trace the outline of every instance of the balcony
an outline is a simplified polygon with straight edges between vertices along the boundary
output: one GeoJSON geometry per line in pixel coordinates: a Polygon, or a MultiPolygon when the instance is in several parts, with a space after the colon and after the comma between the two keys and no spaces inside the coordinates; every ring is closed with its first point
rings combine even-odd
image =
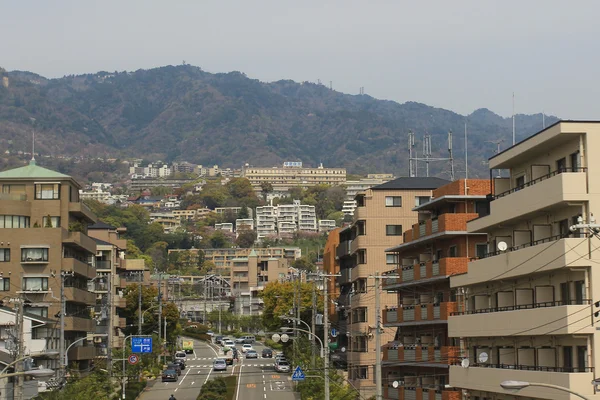
{"type": "Polygon", "coordinates": [[[126,318],[118,318],[118,320],[116,326],[122,329],[126,328],[127,325],[126,318]]]}
{"type": "Polygon", "coordinates": [[[351,268],[341,268],[339,272],[340,276],[335,280],[341,285],[342,285],[350,283],[352,280],[351,276],[352,270],[351,268]]]}
{"type": "Polygon", "coordinates": [[[384,346],[383,359],[384,365],[388,366],[417,364],[421,366],[439,367],[443,365],[445,366],[456,363],[458,359],[460,349],[456,346],[443,346],[439,347],[424,345],[414,346],[416,345],[405,345],[405,346],[389,344],[384,346]]]}
{"type": "Polygon", "coordinates": [[[76,274],[80,275],[88,279],[91,279],[96,276],[96,271],[85,262],[83,262],[74,258],[63,258],[62,265],[64,270],[68,271],[72,271],[76,274]]]}
{"type": "Polygon", "coordinates": [[[120,308],[126,308],[126,298],[124,297],[115,296],[117,297],[113,297],[113,302],[115,307],[120,308]]]}
{"type": "Polygon", "coordinates": [[[96,298],[95,294],[85,290],[73,287],[65,287],[64,291],[66,300],[71,302],[84,303],[88,305],[94,305],[96,302],[96,298]]]}
{"type": "Polygon", "coordinates": [[[351,254],[354,254],[357,250],[362,248],[366,248],[369,243],[366,235],[357,235],[355,239],[351,241],[350,246],[350,250],[351,254]]]}
{"type": "Polygon", "coordinates": [[[92,319],[69,316],[64,317],[65,325],[65,331],[74,331],[91,332],[95,332],[95,323],[92,319]]]}
{"type": "Polygon", "coordinates": [[[580,202],[588,200],[587,185],[587,168],[579,168],[573,173],[572,169],[555,171],[525,184],[502,193],[496,194],[495,198],[490,205],[490,214],[467,223],[470,232],[486,232],[491,228],[500,224],[509,225],[513,220],[526,218],[542,211],[564,206],[570,202],[580,202]]]}
{"type": "Polygon", "coordinates": [[[446,213],[428,220],[422,221],[412,226],[412,232],[410,236],[411,241],[422,240],[430,236],[437,237],[446,232],[467,232],[467,222],[480,216],[476,213],[446,213]]]}
{"type": "Polygon", "coordinates": [[[562,302],[551,302],[518,306],[477,310],[466,312],[453,312],[448,321],[449,337],[484,337],[507,336],[527,336],[546,335],[551,331],[553,335],[572,334],[590,334],[594,332],[592,317],[584,318],[589,311],[589,300],[580,305],[566,305],[562,302]]]}
{"type": "Polygon", "coordinates": [[[350,254],[351,243],[352,241],[351,240],[347,240],[345,241],[341,241],[336,250],[336,258],[340,258],[351,255],[350,254]]]}
{"type": "Polygon", "coordinates": [[[438,304],[429,303],[427,304],[407,305],[400,308],[392,308],[383,310],[383,324],[387,327],[421,325],[443,323],[447,323],[448,318],[451,313],[456,311],[457,302],[445,302],[438,304]]]}
{"type": "Polygon", "coordinates": [[[467,267],[469,258],[463,257],[448,257],[443,258],[436,262],[430,261],[418,263],[407,266],[402,266],[399,272],[391,271],[391,273],[397,272],[398,278],[385,278],[383,282],[383,290],[392,290],[403,287],[414,285],[418,285],[439,280],[444,279],[451,275],[460,274],[467,272],[467,267]]]}
{"type": "Polygon", "coordinates": [[[388,386],[383,388],[383,396],[385,399],[404,400],[461,400],[461,394],[460,390],[452,389],[447,389],[440,387],[414,387],[402,386],[395,388],[391,384],[388,386]]]}
{"type": "Polygon", "coordinates": [[[86,252],[96,254],[96,242],[85,234],[81,232],[69,231],[63,228],[63,243],[75,246],[86,252]]]}
{"type": "Polygon", "coordinates": [[[112,262],[109,260],[102,260],[98,261],[97,259],[96,263],[95,268],[96,266],[96,270],[102,270],[111,271],[112,269],[112,262]]]}
{"type": "Polygon", "coordinates": [[[80,360],[89,360],[95,358],[97,353],[96,351],[96,347],[92,346],[80,346],[76,347],[72,347],[68,352],[68,358],[69,362],[80,360]]]}
{"type": "MultiPolygon", "coordinates": [[[[468,274],[459,275],[451,278],[451,287],[457,287],[486,282],[496,279],[500,276],[504,279],[515,278],[519,276],[545,272],[563,268],[567,265],[571,268],[590,266],[590,262],[587,256],[587,238],[567,238],[553,237],[551,241],[544,242],[538,241],[530,244],[509,249],[505,252],[493,253],[488,257],[470,262],[468,266],[468,274]],[[578,247],[579,251],[570,251],[578,247]],[[585,253],[587,257],[580,257],[585,253]]],[[[593,249],[591,253],[592,259],[600,258],[600,251],[593,249]]]]}
{"type": "MultiPolygon", "coordinates": [[[[556,372],[545,370],[526,370],[513,365],[508,368],[498,368],[476,367],[472,366],[468,368],[452,365],[449,372],[451,386],[472,390],[477,390],[514,396],[513,392],[501,388],[499,383],[508,380],[515,380],[551,384],[569,388],[577,388],[578,392],[590,398],[594,397],[594,386],[590,383],[594,378],[594,372],[556,372]]],[[[573,398],[551,389],[536,387],[521,389],[518,395],[524,398],[559,399],[568,399],[573,398]]]]}
{"type": "Polygon", "coordinates": [[[69,202],[69,212],[75,215],[80,218],[86,219],[91,225],[97,222],[97,218],[95,214],[91,210],[91,209],[82,202],[69,202]]]}

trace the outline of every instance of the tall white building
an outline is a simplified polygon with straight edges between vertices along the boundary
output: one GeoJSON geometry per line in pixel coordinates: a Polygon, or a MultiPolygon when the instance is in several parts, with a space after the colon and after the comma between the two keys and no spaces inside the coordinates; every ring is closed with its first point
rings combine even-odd
{"type": "Polygon", "coordinates": [[[256,223],[257,239],[259,240],[269,235],[277,234],[277,211],[276,207],[272,206],[265,206],[261,207],[256,207],[256,223]]]}

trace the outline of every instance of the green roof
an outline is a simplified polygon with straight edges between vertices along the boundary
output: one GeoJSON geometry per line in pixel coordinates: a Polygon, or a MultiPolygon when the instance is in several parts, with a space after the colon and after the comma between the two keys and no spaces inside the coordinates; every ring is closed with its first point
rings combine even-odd
{"type": "Polygon", "coordinates": [[[258,257],[258,256],[255,250],[254,249],[253,247],[249,255],[249,257],[258,257]]]}
{"type": "Polygon", "coordinates": [[[71,177],[67,175],[45,168],[36,165],[35,160],[31,160],[28,166],[21,167],[0,172],[0,179],[16,179],[37,178],[44,179],[48,178],[53,179],[71,179],[71,177]]]}

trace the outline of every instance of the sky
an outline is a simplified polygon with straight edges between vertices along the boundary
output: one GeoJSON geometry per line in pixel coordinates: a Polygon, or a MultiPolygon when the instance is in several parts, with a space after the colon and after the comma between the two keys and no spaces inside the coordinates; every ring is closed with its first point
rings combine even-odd
{"type": "Polygon", "coordinates": [[[126,71],[187,63],[209,72],[241,71],[260,81],[292,80],[331,83],[335,90],[357,95],[361,86],[369,96],[401,102],[415,101],[467,115],[479,108],[487,108],[503,116],[512,115],[514,91],[516,112],[530,114],[542,112],[565,119],[599,119],[600,80],[598,75],[600,60],[600,1],[521,0],[517,1],[445,0],[420,1],[386,0],[215,0],[112,0],[92,1],[70,0],[0,0],[0,66],[8,70],[26,70],[50,77],[105,71],[126,71]]]}

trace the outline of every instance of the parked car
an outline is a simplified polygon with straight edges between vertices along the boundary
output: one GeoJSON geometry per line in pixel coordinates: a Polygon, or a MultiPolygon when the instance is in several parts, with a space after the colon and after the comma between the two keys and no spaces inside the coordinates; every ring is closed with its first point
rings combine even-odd
{"type": "Polygon", "coordinates": [[[176,371],[178,375],[181,375],[181,372],[182,370],[180,365],[176,363],[171,363],[167,365],[167,369],[172,369],[176,371]]]}
{"type": "Polygon", "coordinates": [[[213,369],[214,371],[223,370],[227,370],[227,364],[225,360],[223,359],[215,359],[213,363],[213,369]]]}
{"type": "Polygon", "coordinates": [[[245,353],[250,350],[253,350],[253,346],[250,344],[243,344],[241,349],[242,353],[245,353]]]}
{"type": "Polygon", "coordinates": [[[165,382],[170,381],[177,382],[178,380],[178,374],[176,370],[172,369],[167,369],[162,372],[162,377],[161,375],[162,382],[165,382]]]}
{"type": "Polygon", "coordinates": [[[254,350],[247,350],[245,354],[246,359],[255,358],[257,359],[258,357],[258,353],[254,350]]]}
{"type": "Polygon", "coordinates": [[[269,348],[264,348],[262,351],[262,358],[271,358],[273,357],[273,353],[271,349],[269,348]]]}
{"type": "Polygon", "coordinates": [[[176,359],[172,362],[175,364],[178,364],[180,367],[182,371],[186,369],[185,361],[184,361],[180,359],[176,359]]]}
{"type": "Polygon", "coordinates": [[[286,373],[290,372],[290,364],[285,360],[280,360],[275,362],[275,366],[274,367],[275,371],[280,372],[286,373]]]}

